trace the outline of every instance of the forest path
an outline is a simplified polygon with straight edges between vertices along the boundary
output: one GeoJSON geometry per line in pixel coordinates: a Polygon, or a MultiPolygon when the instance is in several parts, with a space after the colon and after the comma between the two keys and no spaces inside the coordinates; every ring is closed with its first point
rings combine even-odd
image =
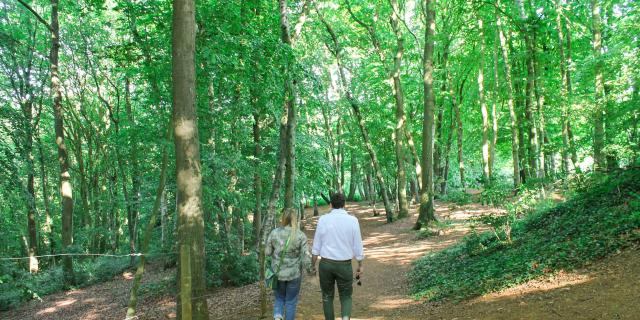
{"type": "MultiPolygon", "coordinates": [[[[436,251],[452,245],[469,231],[467,223],[470,217],[488,213],[493,209],[474,204],[461,207],[446,203],[437,203],[436,210],[439,217],[450,222],[452,226],[441,235],[419,240],[411,229],[417,217],[417,206],[412,206],[410,217],[387,225],[383,207],[376,208],[380,216],[374,217],[372,208],[362,203],[347,203],[346,210],[359,218],[365,251],[364,275],[361,279],[362,286],[354,285],[353,319],[423,319],[422,315],[413,313],[423,304],[409,297],[409,284],[405,275],[411,268],[411,263],[428,252],[436,251]]],[[[224,294],[210,300],[209,306],[214,319],[259,319],[259,306],[256,294],[250,294],[253,299],[246,299],[244,305],[229,305],[229,297],[224,294]]],[[[297,318],[307,320],[323,319],[321,294],[318,277],[304,276],[298,307],[297,318]]],[[[310,207],[305,213],[305,230],[311,246],[318,217],[312,217],[313,212],[310,207]]],[[[337,291],[334,303],[336,316],[341,312],[337,291]]],[[[240,287],[233,295],[238,297],[250,295],[240,287]]],[[[330,210],[328,206],[318,208],[321,215],[330,210]]],[[[257,294],[257,286],[253,289],[257,294]]],[[[269,313],[271,315],[271,303],[269,313]]]]}
{"type": "MultiPolygon", "coordinates": [[[[356,203],[347,203],[347,210],[359,218],[365,247],[365,273],[362,279],[362,286],[354,286],[354,298],[353,319],[453,319],[637,319],[640,311],[640,251],[636,248],[596,263],[583,270],[567,273],[563,272],[548,279],[535,280],[499,293],[494,293],[459,303],[450,302],[426,303],[415,301],[408,296],[409,285],[405,275],[411,268],[411,262],[426,254],[452,245],[468,232],[467,220],[473,216],[488,212],[492,209],[473,204],[461,207],[439,202],[436,209],[440,217],[451,222],[452,226],[445,234],[418,240],[411,228],[417,216],[414,206],[412,217],[387,225],[384,216],[374,217],[372,208],[356,203]]],[[[0,320],[39,319],[65,320],[124,319],[132,275],[127,272],[111,281],[72,291],[62,292],[44,297],[42,302],[32,301],[13,311],[0,313],[0,320]]],[[[259,319],[259,289],[257,284],[236,288],[220,288],[207,295],[211,319],[259,319]]],[[[172,295],[153,291],[153,286],[140,298],[137,319],[175,319],[175,300],[172,295]]],[[[320,288],[317,277],[305,276],[301,293],[297,319],[306,320],[323,319],[320,288]]],[[[158,264],[152,264],[145,272],[143,283],[159,285],[173,283],[175,269],[163,270],[158,264]]],[[[311,242],[317,217],[312,217],[312,209],[307,209],[306,232],[311,242]]],[[[335,302],[336,313],[340,314],[337,296],[335,302]]],[[[329,207],[320,207],[321,214],[329,211],[329,207]]],[[[269,301],[269,316],[273,302],[269,301]]]]}

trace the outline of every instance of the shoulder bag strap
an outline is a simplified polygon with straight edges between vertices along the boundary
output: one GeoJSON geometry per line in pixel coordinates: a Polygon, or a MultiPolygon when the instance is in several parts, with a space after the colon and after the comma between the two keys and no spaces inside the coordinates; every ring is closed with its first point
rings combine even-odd
{"type": "Polygon", "coordinates": [[[283,263],[284,257],[287,251],[289,245],[290,237],[288,237],[283,250],[280,257],[278,267],[277,265],[276,275],[278,274],[281,268],[281,266],[283,263]]]}

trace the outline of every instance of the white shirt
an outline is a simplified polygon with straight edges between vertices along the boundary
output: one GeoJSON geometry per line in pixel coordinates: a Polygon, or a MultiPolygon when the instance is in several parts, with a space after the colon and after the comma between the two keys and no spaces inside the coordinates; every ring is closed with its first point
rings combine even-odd
{"type": "Polygon", "coordinates": [[[348,214],[344,209],[334,209],[330,212],[320,217],[318,221],[313,243],[312,254],[321,256],[321,257],[333,260],[350,260],[354,258],[359,261],[364,260],[364,255],[361,234],[359,224],[357,218],[348,214]]]}

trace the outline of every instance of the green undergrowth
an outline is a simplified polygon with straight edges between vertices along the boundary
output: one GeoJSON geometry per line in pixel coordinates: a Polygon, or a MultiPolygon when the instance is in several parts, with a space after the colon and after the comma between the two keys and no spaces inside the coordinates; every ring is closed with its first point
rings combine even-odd
{"type": "Polygon", "coordinates": [[[15,308],[27,301],[35,299],[38,300],[47,295],[67,289],[78,288],[111,280],[115,276],[120,274],[130,266],[128,258],[99,257],[98,258],[76,263],[74,269],[75,280],[76,284],[72,286],[65,285],[64,280],[64,276],[61,265],[56,266],[33,275],[21,268],[16,268],[15,264],[0,264],[0,311],[4,311],[15,308]]]}
{"type": "Polygon", "coordinates": [[[424,257],[415,263],[414,269],[409,273],[414,297],[435,300],[447,299],[460,300],[513,286],[541,276],[552,274],[560,270],[569,270],[577,268],[639,242],[640,238],[640,169],[631,169],[604,175],[591,175],[573,188],[571,198],[565,202],[538,210],[534,210],[513,222],[511,229],[511,242],[503,234],[491,232],[479,233],[473,232],[453,247],[424,257]]]}

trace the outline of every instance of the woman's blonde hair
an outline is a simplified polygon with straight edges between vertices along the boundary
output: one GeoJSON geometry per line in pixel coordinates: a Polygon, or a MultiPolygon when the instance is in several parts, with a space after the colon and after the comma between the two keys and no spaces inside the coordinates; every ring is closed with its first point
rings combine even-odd
{"type": "Polygon", "coordinates": [[[291,226],[291,229],[290,242],[296,241],[295,240],[297,234],[298,226],[298,215],[295,209],[289,208],[291,209],[284,209],[282,213],[281,222],[282,227],[291,226]]]}

